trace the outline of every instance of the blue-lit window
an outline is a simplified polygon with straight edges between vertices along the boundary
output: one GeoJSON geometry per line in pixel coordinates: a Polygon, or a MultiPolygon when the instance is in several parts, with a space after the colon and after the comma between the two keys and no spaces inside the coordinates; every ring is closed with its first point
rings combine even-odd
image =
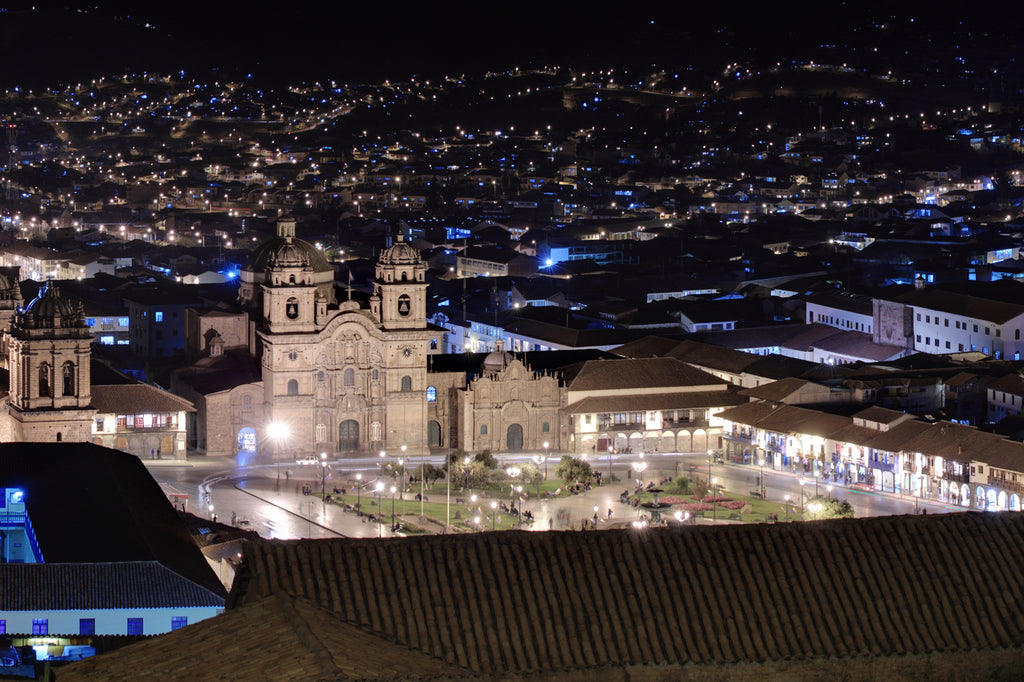
{"type": "Polygon", "coordinates": [[[127,317],[119,317],[118,320],[118,325],[122,327],[128,327],[129,325],[129,318],[127,317]]]}
{"type": "Polygon", "coordinates": [[[81,618],[79,622],[79,635],[95,635],[95,618],[81,618]]]}
{"type": "Polygon", "coordinates": [[[33,619],[32,624],[32,635],[48,635],[48,619],[42,618],[40,619],[33,619]]]}
{"type": "Polygon", "coordinates": [[[127,635],[144,635],[143,618],[127,618],[127,635]]]}
{"type": "Polygon", "coordinates": [[[433,386],[428,386],[426,392],[426,398],[428,402],[432,402],[436,401],[436,388],[433,386]]]}
{"type": "Polygon", "coordinates": [[[100,338],[100,345],[115,345],[115,335],[101,335],[100,338]]]}
{"type": "Polygon", "coordinates": [[[96,318],[86,318],[86,325],[90,327],[96,326],[96,318]]]}
{"type": "Polygon", "coordinates": [[[0,619],[0,635],[2,635],[6,634],[6,620],[4,619],[0,619]]]}
{"type": "Polygon", "coordinates": [[[161,311],[155,311],[154,316],[154,321],[157,322],[162,322],[163,318],[163,312],[161,311]]]}
{"type": "Polygon", "coordinates": [[[177,630],[185,627],[188,625],[188,621],[187,617],[183,616],[176,617],[171,617],[171,630],[177,630]]]}

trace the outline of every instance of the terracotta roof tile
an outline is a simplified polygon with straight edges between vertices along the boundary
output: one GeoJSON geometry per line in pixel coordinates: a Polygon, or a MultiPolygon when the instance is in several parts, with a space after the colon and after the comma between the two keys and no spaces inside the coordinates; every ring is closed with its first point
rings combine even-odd
{"type": "Polygon", "coordinates": [[[1024,632],[1024,574],[1016,568],[1024,561],[1024,515],[968,513],[790,524],[552,533],[511,532],[395,539],[264,542],[246,547],[247,572],[240,572],[228,606],[239,609],[278,592],[313,601],[355,627],[483,676],[599,669],[611,666],[712,664],[975,650],[1017,646],[1024,632]]]}

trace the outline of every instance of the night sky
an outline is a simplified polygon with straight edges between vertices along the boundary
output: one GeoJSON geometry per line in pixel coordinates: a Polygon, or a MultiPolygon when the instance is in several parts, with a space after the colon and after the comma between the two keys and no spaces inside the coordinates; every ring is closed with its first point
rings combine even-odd
{"type": "Polygon", "coordinates": [[[891,16],[882,3],[830,3],[812,10],[776,3],[683,3],[481,2],[292,2],[263,6],[229,0],[213,2],[66,4],[56,9],[29,9],[29,3],[7,4],[0,14],[0,54],[6,64],[0,71],[4,84],[36,85],[122,71],[228,71],[292,81],[325,78],[360,80],[425,76],[557,63],[577,68],[634,67],[647,65],[718,66],[731,60],[806,58],[826,44],[879,40],[893,50],[924,32],[940,34],[939,47],[983,34],[993,50],[1012,49],[1014,19],[1003,10],[998,21],[990,12],[983,17],[940,16],[934,10],[891,16]],[[881,21],[898,28],[875,36],[881,21]]]}

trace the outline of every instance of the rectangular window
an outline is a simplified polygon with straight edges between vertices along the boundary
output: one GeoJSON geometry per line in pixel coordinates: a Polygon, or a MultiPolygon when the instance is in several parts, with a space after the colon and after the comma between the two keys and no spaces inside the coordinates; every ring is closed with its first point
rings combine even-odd
{"type": "Polygon", "coordinates": [[[950,349],[951,347],[951,343],[948,341],[945,342],[945,347],[946,349],[950,349]]]}
{"type": "Polygon", "coordinates": [[[95,430],[101,433],[104,429],[104,417],[96,417],[95,420],[95,430]]]}
{"type": "Polygon", "coordinates": [[[2,635],[6,634],[6,620],[4,619],[0,619],[0,635],[2,635]]]}
{"type": "Polygon", "coordinates": [[[916,340],[919,344],[922,340],[922,339],[921,335],[916,335],[916,340]]]}
{"type": "Polygon", "coordinates": [[[950,319],[946,318],[944,320],[944,325],[945,327],[949,327],[949,320],[950,319]]]}
{"type": "Polygon", "coordinates": [[[97,326],[96,325],[96,318],[86,318],[86,326],[91,327],[97,326]]]}
{"type": "Polygon", "coordinates": [[[919,313],[916,314],[916,319],[917,321],[921,321],[922,317],[923,316],[919,313]]]}
{"type": "Polygon", "coordinates": [[[79,622],[79,635],[95,635],[95,619],[91,618],[81,618],[79,622]]]}
{"type": "Polygon", "coordinates": [[[176,617],[172,617],[171,622],[171,630],[177,630],[183,628],[188,625],[188,621],[187,617],[183,616],[176,617]]]}
{"type": "Polygon", "coordinates": [[[111,335],[100,335],[100,345],[115,345],[115,336],[111,335]]]}
{"type": "Polygon", "coordinates": [[[122,327],[128,327],[129,325],[129,318],[127,317],[119,317],[118,320],[118,325],[122,327]]]}
{"type": "Polygon", "coordinates": [[[32,635],[48,635],[48,619],[42,618],[44,619],[33,619],[32,624],[32,635]]]}
{"type": "Polygon", "coordinates": [[[127,618],[127,635],[143,635],[143,618],[127,618]]]}
{"type": "Polygon", "coordinates": [[[984,330],[984,334],[986,335],[990,335],[990,329],[989,327],[985,327],[984,330]]]}
{"type": "Polygon", "coordinates": [[[976,324],[974,325],[973,326],[973,332],[976,333],[978,332],[978,325],[976,324]]]}
{"type": "Polygon", "coordinates": [[[930,315],[926,315],[925,317],[925,321],[926,323],[930,323],[930,315]]]}
{"type": "Polygon", "coordinates": [[[925,345],[930,345],[930,337],[925,337],[925,345]]]}
{"type": "Polygon", "coordinates": [[[156,311],[154,314],[154,321],[157,322],[162,322],[163,318],[163,312],[161,311],[156,311]]]}

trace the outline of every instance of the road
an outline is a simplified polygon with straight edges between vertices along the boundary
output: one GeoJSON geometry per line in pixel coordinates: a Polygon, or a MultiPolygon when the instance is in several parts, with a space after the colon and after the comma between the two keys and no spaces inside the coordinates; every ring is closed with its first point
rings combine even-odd
{"type": "MultiPolygon", "coordinates": [[[[232,459],[195,457],[183,465],[150,464],[149,470],[157,481],[169,484],[189,495],[190,512],[202,516],[216,515],[220,522],[242,521],[265,538],[392,537],[389,524],[372,523],[336,505],[323,504],[317,496],[302,495],[303,485],[318,493],[322,485],[329,494],[336,487],[353,488],[358,473],[365,484],[362,506],[369,513],[382,507],[386,517],[391,515],[389,494],[379,500],[372,492],[378,480],[380,460],[374,457],[330,461],[328,479],[322,483],[317,466],[252,464],[240,467],[232,459]]],[[[637,512],[619,503],[619,493],[632,488],[637,478],[646,483],[680,475],[696,475],[707,479],[708,461],[706,454],[669,453],[654,455],[615,455],[609,470],[607,456],[600,457],[594,468],[601,471],[606,482],[611,469],[616,481],[577,495],[549,500],[530,499],[524,504],[536,520],[524,529],[541,530],[579,527],[580,520],[598,515],[601,527],[623,525],[636,518],[637,512]],[[644,466],[642,473],[633,467],[642,461],[644,466]]],[[[850,502],[857,517],[915,513],[925,509],[930,513],[939,513],[958,509],[946,505],[834,486],[830,495],[850,502]]],[[[788,494],[794,508],[799,509],[802,491],[807,500],[815,494],[813,479],[765,470],[766,500],[779,502],[780,515],[784,514],[784,496],[788,494]]],[[[745,495],[758,488],[759,467],[725,463],[712,463],[711,474],[726,490],[745,495]]],[[[528,462],[533,452],[514,457],[502,457],[502,465],[528,462]]],[[[455,503],[458,494],[453,492],[452,512],[470,513],[467,507],[455,503]]],[[[426,460],[435,466],[443,466],[443,455],[426,460]]],[[[484,500],[482,525],[486,530],[488,503],[484,500]]],[[[827,487],[819,482],[818,493],[828,494],[827,487]]],[[[394,481],[387,476],[385,491],[394,481]]],[[[405,505],[415,507],[409,495],[405,505]]],[[[553,474],[553,462],[548,471],[553,474]]]]}

